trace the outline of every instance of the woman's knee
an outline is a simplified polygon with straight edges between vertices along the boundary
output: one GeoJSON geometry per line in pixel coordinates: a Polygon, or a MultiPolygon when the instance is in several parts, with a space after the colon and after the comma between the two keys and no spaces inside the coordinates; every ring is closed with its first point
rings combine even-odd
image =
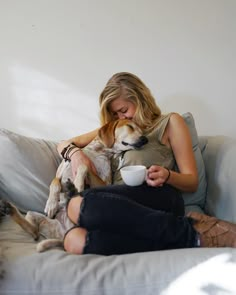
{"type": "Polygon", "coordinates": [[[81,203],[83,199],[81,196],[76,196],[78,197],[73,197],[69,202],[67,206],[67,214],[69,218],[74,224],[78,224],[79,217],[81,205],[81,203]]]}
{"type": "Polygon", "coordinates": [[[64,238],[64,247],[65,251],[66,251],[73,254],[83,254],[84,246],[85,248],[86,240],[87,230],[83,228],[77,227],[76,227],[67,232],[64,238]]]}

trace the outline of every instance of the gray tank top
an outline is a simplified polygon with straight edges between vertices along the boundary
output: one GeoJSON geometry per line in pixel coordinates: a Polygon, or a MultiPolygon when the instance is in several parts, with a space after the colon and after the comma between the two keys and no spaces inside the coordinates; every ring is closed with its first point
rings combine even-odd
{"type": "Polygon", "coordinates": [[[124,154],[112,160],[113,182],[115,184],[124,184],[120,174],[120,168],[130,165],[144,165],[148,167],[155,164],[171,169],[173,168],[175,163],[175,159],[171,148],[161,143],[162,138],[165,130],[170,118],[171,113],[165,115],[161,115],[158,121],[156,128],[150,133],[145,135],[148,139],[148,143],[139,150],[133,150],[125,152],[124,154]]]}

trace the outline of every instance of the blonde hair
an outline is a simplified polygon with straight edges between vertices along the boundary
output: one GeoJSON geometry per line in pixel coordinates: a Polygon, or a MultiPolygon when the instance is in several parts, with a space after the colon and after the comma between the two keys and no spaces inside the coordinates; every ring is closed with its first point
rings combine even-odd
{"type": "Polygon", "coordinates": [[[114,119],[113,114],[110,112],[109,107],[110,103],[117,98],[121,97],[130,101],[135,105],[136,109],[133,119],[141,128],[149,132],[153,130],[161,114],[161,110],[157,105],[154,98],[151,93],[149,89],[136,75],[126,72],[121,72],[113,75],[108,81],[104,89],[101,93],[99,98],[100,110],[100,119],[101,125],[105,124],[110,121],[114,119]]]}

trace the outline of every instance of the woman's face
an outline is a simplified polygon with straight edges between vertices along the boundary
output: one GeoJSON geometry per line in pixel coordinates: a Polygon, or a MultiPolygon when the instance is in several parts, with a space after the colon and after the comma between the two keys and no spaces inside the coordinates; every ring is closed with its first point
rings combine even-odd
{"type": "Polygon", "coordinates": [[[136,110],[136,106],[131,102],[125,99],[121,98],[117,98],[111,102],[109,106],[109,110],[114,118],[115,119],[130,119],[132,120],[134,116],[136,110]]]}

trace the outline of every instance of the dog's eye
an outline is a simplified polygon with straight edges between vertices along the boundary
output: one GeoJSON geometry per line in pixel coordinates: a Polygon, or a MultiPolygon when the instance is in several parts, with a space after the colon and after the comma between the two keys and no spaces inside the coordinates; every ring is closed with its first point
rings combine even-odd
{"type": "Polygon", "coordinates": [[[129,145],[127,144],[129,143],[127,143],[123,141],[122,140],[122,144],[125,146],[129,145]]]}
{"type": "Polygon", "coordinates": [[[134,131],[134,127],[132,125],[128,124],[127,125],[128,129],[129,128],[133,131],[134,131]]]}

